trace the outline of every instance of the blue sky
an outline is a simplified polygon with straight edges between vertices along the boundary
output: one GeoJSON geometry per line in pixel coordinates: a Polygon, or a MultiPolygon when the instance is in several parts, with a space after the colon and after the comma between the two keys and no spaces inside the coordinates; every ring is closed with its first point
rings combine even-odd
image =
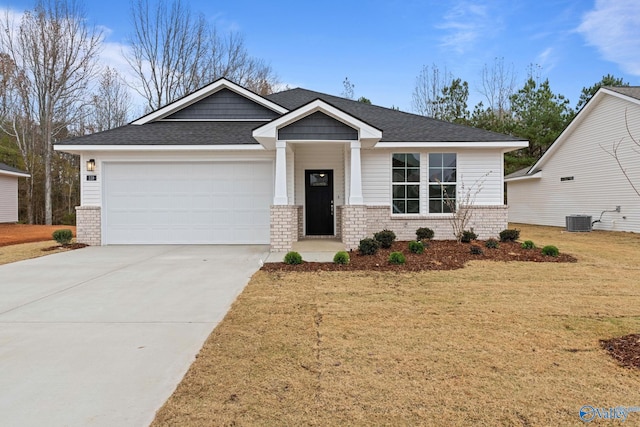
{"type": "MultiPolygon", "coordinates": [[[[365,96],[378,106],[396,106],[405,111],[412,111],[411,102],[415,80],[423,66],[435,64],[470,83],[470,110],[482,97],[479,90],[483,66],[493,64],[494,58],[499,57],[516,71],[518,88],[524,83],[530,63],[540,65],[542,78],[548,78],[554,92],[565,95],[575,107],[582,87],[592,85],[608,72],[634,85],[640,85],[640,0],[585,0],[529,1],[499,0],[473,1],[393,0],[343,1],[327,0],[320,2],[296,1],[236,1],[184,0],[195,11],[201,12],[221,30],[241,32],[250,54],[268,61],[284,84],[338,95],[342,94],[345,76],[355,85],[355,97],[365,96]]],[[[94,1],[84,2],[89,21],[104,28],[107,42],[103,56],[105,62],[127,74],[126,63],[119,57],[130,32],[129,0],[94,1]]],[[[19,11],[33,6],[33,1],[1,0],[0,6],[19,11]]]]}

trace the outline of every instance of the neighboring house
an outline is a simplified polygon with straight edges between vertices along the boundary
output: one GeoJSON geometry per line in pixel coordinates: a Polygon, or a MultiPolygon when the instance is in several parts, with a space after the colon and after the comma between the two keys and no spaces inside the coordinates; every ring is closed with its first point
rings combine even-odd
{"type": "Polygon", "coordinates": [[[57,143],[54,149],[81,155],[81,206],[77,207],[77,241],[93,244],[270,244],[272,250],[287,250],[299,238],[340,238],[348,248],[355,248],[361,239],[385,228],[394,230],[400,239],[414,239],[417,227],[431,227],[440,239],[453,238],[440,181],[452,195],[464,185],[467,190],[479,180],[483,182],[470,225],[482,237],[494,236],[507,226],[507,210],[503,203],[503,153],[527,146],[528,141],[302,89],[288,90],[262,97],[223,78],[197,91],[123,127],[57,143]]]}
{"type": "Polygon", "coordinates": [[[640,147],[634,143],[631,136],[640,142],[640,87],[608,87],[599,89],[568,126],[538,161],[530,168],[519,171],[505,177],[510,222],[556,226],[565,226],[565,217],[573,215],[587,215],[592,217],[592,221],[602,220],[593,224],[593,229],[640,232],[640,197],[627,180],[615,158],[611,156],[614,145],[619,144],[618,155],[623,168],[640,192],[640,147]],[[620,211],[614,212],[619,205],[620,211]]]}
{"type": "Polygon", "coordinates": [[[19,169],[0,163],[0,223],[10,223],[18,221],[18,179],[22,177],[30,177],[30,175],[19,169]]]}

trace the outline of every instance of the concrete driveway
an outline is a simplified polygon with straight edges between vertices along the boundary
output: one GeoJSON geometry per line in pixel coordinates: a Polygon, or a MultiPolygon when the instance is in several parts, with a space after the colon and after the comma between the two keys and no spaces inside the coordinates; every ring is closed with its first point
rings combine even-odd
{"type": "Polygon", "coordinates": [[[209,334],[223,318],[234,300],[268,254],[268,246],[108,246],[87,248],[0,266],[0,424],[17,426],[146,426],[153,420],[155,413],[175,389],[209,334]]]}

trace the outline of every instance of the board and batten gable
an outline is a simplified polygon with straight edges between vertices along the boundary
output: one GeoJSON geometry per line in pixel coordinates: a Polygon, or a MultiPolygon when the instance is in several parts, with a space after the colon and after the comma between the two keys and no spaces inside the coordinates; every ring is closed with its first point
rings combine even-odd
{"type": "Polygon", "coordinates": [[[0,223],[18,222],[18,180],[16,177],[0,175],[0,223]]]}
{"type": "Polygon", "coordinates": [[[465,191],[469,190],[472,195],[480,188],[475,197],[475,204],[485,206],[500,206],[504,204],[503,197],[503,155],[501,149],[458,149],[454,150],[440,149],[432,149],[428,150],[420,149],[371,149],[362,151],[362,181],[364,201],[366,205],[375,206],[391,206],[391,198],[392,154],[397,153],[420,153],[420,183],[421,213],[427,214],[428,186],[428,161],[429,153],[457,153],[457,175],[459,192],[464,184],[465,191]]]}
{"type": "Polygon", "coordinates": [[[560,137],[558,145],[544,163],[540,164],[540,178],[510,180],[507,184],[507,202],[509,206],[509,222],[565,227],[567,215],[591,215],[593,221],[598,220],[603,211],[621,207],[621,212],[607,212],[602,217],[602,222],[594,224],[593,229],[640,232],[640,197],[635,193],[614,159],[607,151],[611,152],[614,144],[621,142],[619,154],[629,177],[640,187],[640,154],[632,150],[632,143],[625,124],[625,115],[630,130],[636,139],[640,136],[640,105],[617,96],[605,95],[582,117],[577,117],[571,132],[560,137]]]}
{"type": "Polygon", "coordinates": [[[278,140],[317,140],[321,141],[328,140],[343,140],[354,141],[358,140],[358,131],[343,123],[318,111],[298,120],[293,123],[278,130],[278,140]]]}
{"type": "Polygon", "coordinates": [[[279,114],[244,97],[228,89],[224,88],[166,117],[165,120],[270,120],[279,116],[279,114]]]}

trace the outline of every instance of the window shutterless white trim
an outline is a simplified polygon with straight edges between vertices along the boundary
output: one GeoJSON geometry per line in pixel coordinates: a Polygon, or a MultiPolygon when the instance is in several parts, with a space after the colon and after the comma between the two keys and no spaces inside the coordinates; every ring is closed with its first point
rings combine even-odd
{"type": "Polygon", "coordinates": [[[448,207],[445,201],[447,196],[444,187],[454,187],[454,195],[448,194],[449,198],[457,199],[458,187],[458,153],[453,152],[432,152],[427,154],[427,212],[430,214],[448,214],[454,212],[445,212],[448,207]],[[455,156],[455,166],[445,165],[445,156],[451,156],[455,156]],[[440,197],[436,198],[431,198],[431,189],[439,186],[440,197]],[[438,202],[441,210],[431,211],[431,200],[438,202]],[[455,181],[448,181],[445,177],[446,171],[451,172],[455,175],[455,181]],[[432,164],[431,157],[439,156],[440,164],[432,164]],[[432,182],[432,171],[441,176],[432,182]]]}
{"type": "Polygon", "coordinates": [[[391,159],[391,178],[390,176],[391,189],[390,194],[391,198],[391,202],[390,206],[392,215],[410,216],[411,217],[420,215],[422,208],[422,168],[421,153],[390,153],[391,159]],[[394,159],[397,156],[404,156],[403,165],[394,166],[394,159]],[[418,161],[417,167],[408,165],[409,155],[418,161]],[[415,202],[417,202],[417,212],[408,212],[410,203],[415,209],[415,202]],[[417,197],[410,197],[409,191],[411,190],[415,196],[415,186],[417,186],[417,197]],[[396,212],[396,202],[402,207],[400,212],[396,212]],[[400,177],[403,174],[404,181],[395,180],[396,176],[400,177]],[[409,178],[415,176],[417,169],[417,181],[409,178]],[[401,197],[399,193],[403,193],[401,197]]]}

